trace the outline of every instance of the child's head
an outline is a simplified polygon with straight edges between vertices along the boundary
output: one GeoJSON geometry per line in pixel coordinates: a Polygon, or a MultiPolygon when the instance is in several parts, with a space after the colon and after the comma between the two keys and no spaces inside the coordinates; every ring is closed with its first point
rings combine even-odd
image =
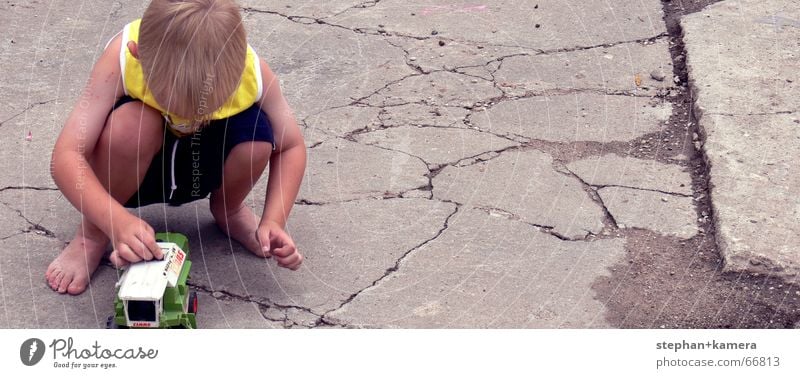
{"type": "Polygon", "coordinates": [[[147,79],[148,87],[158,102],[169,112],[183,118],[191,119],[196,123],[203,123],[217,109],[222,106],[238,86],[245,64],[247,46],[245,33],[238,7],[233,0],[152,0],[142,18],[138,43],[138,56],[147,79]]]}

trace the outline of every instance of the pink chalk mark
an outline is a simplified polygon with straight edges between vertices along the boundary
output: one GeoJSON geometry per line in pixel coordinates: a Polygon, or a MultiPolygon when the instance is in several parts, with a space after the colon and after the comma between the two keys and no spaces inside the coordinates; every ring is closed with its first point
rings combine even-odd
{"type": "Polygon", "coordinates": [[[487,5],[458,5],[450,4],[452,5],[434,6],[425,8],[421,11],[421,15],[426,16],[435,13],[457,13],[461,12],[465,13],[474,12],[481,12],[489,10],[487,5]]]}
{"type": "Polygon", "coordinates": [[[25,138],[27,142],[32,140],[32,134],[30,130],[25,138]]]}

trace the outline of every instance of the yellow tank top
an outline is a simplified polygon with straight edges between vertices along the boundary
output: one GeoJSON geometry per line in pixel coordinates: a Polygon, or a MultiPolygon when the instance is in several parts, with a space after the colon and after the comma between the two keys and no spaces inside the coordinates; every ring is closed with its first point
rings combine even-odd
{"type": "MultiPolygon", "coordinates": [[[[140,61],[131,54],[127,47],[128,41],[138,42],[139,30],[141,19],[137,19],[125,26],[122,32],[122,41],[120,49],[120,64],[125,94],[137,99],[161,112],[172,130],[181,135],[191,134],[192,130],[188,126],[190,120],[176,116],[165,111],[163,107],[157,103],[152,94],[148,89],[140,61]]],[[[259,59],[253,48],[248,44],[247,49],[246,64],[238,87],[224,105],[212,113],[211,119],[215,120],[227,118],[243,111],[250,107],[260,99],[262,94],[262,82],[259,59]]]]}

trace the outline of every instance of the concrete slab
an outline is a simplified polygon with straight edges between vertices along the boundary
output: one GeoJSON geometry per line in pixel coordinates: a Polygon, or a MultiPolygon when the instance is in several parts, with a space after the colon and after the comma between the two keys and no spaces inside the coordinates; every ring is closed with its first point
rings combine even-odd
{"type": "Polygon", "coordinates": [[[556,172],[552,166],[553,161],[550,156],[540,152],[539,151],[508,151],[493,159],[464,167],[446,166],[433,180],[433,197],[457,202],[471,207],[494,208],[510,213],[524,221],[550,228],[555,232],[569,238],[582,238],[591,233],[597,234],[602,228],[603,213],[600,207],[592,201],[577,179],[556,172]]]}
{"type": "MultiPolygon", "coordinates": [[[[178,208],[170,208],[166,220],[161,206],[150,206],[144,215],[157,229],[168,229],[184,233],[189,237],[193,265],[192,284],[204,287],[208,290],[228,293],[262,303],[297,307],[306,315],[290,314],[299,324],[308,323],[308,314],[319,314],[336,308],[352,294],[368,286],[383,275],[405,253],[428,239],[432,238],[444,227],[445,219],[454,212],[455,205],[426,199],[392,199],[388,200],[364,200],[320,206],[296,205],[288,229],[306,258],[300,270],[293,272],[276,266],[274,260],[256,258],[236,243],[222,237],[207,210],[207,204],[201,201],[178,208]]],[[[271,319],[278,315],[270,314],[271,319]]]]}
{"type": "MultiPolygon", "coordinates": [[[[310,2],[312,1],[301,2],[286,0],[269,1],[269,2],[250,0],[240,0],[236,2],[247,11],[250,7],[254,10],[279,13],[283,15],[295,17],[319,19],[329,17],[347,10],[347,9],[361,5],[364,1],[356,0],[333,0],[322,2],[310,2]]],[[[299,21],[308,22],[312,21],[303,19],[299,21]]]]}
{"type": "Polygon", "coordinates": [[[26,233],[0,241],[0,293],[3,297],[0,301],[0,327],[5,328],[104,328],[107,317],[113,314],[114,286],[117,279],[116,270],[102,265],[95,274],[88,290],[80,296],[64,296],[54,293],[47,284],[44,277],[46,269],[50,262],[63,248],[63,243],[56,239],[30,233],[26,233]]]}
{"type": "Polygon", "coordinates": [[[632,188],[680,194],[688,196],[692,194],[691,176],[682,166],[667,164],[652,160],[645,160],[628,157],[621,157],[613,154],[601,155],[567,164],[568,169],[577,175],[585,182],[593,186],[620,186],[632,188]]]}
{"type": "Polygon", "coordinates": [[[340,139],[336,139],[324,143],[309,151],[306,172],[298,199],[316,203],[323,202],[344,201],[361,198],[373,197],[382,198],[387,193],[397,193],[427,185],[429,180],[424,176],[429,172],[424,162],[420,159],[401,152],[391,151],[377,147],[367,146],[340,139]]]}
{"type": "Polygon", "coordinates": [[[0,188],[14,186],[55,187],[50,172],[50,158],[55,141],[62,126],[62,115],[56,116],[57,112],[65,107],[52,103],[34,107],[8,122],[0,126],[0,143],[3,147],[0,153],[0,169],[3,173],[0,177],[0,188]],[[30,131],[32,140],[25,139],[30,131]]]}
{"type": "Polygon", "coordinates": [[[197,318],[198,328],[209,329],[221,328],[244,329],[275,328],[284,328],[284,322],[281,320],[270,320],[265,318],[261,308],[258,304],[230,298],[222,296],[218,298],[204,292],[198,292],[198,309],[197,318]]]}
{"type": "Polygon", "coordinates": [[[633,43],[575,51],[529,56],[517,56],[504,59],[501,66],[494,75],[497,83],[508,95],[517,96],[546,93],[556,94],[568,92],[572,90],[588,90],[604,93],[626,92],[652,97],[665,88],[674,87],[674,82],[667,80],[660,82],[652,79],[648,73],[657,70],[668,73],[673,72],[667,41],[659,39],[652,43],[646,44],[633,43]],[[636,82],[637,74],[641,80],[641,86],[637,87],[636,82]]]}
{"type": "Polygon", "coordinates": [[[389,127],[410,125],[411,126],[419,126],[464,127],[463,122],[469,111],[462,107],[430,106],[422,104],[407,104],[382,108],[379,115],[382,125],[389,127]]]}
{"type": "Polygon", "coordinates": [[[71,240],[80,221],[80,214],[63,196],[60,191],[54,190],[8,190],[0,192],[0,208],[12,209],[15,216],[7,220],[3,219],[3,226],[7,226],[13,230],[29,230],[34,233],[41,235],[48,233],[62,242],[67,242],[71,240]],[[39,225],[39,229],[30,229],[34,225],[39,225]],[[12,225],[4,222],[12,222],[12,225]]]}
{"type": "Polygon", "coordinates": [[[387,82],[400,79],[416,72],[405,64],[404,51],[392,45],[379,36],[365,35],[355,38],[353,32],[345,29],[317,24],[301,24],[273,14],[251,12],[244,17],[250,43],[268,63],[281,80],[281,85],[288,101],[301,119],[330,108],[349,104],[355,99],[367,96],[385,86],[387,82]]]}
{"type": "Polygon", "coordinates": [[[800,78],[796,65],[796,42],[800,36],[800,29],[792,26],[800,16],[800,4],[795,2],[742,0],[718,3],[682,20],[688,57],[687,64],[696,94],[699,121],[706,138],[703,146],[710,168],[711,195],[717,240],[727,271],[757,272],[792,281],[800,275],[800,250],[791,242],[800,231],[797,220],[800,213],[797,191],[800,176],[795,159],[800,154],[799,101],[796,95],[800,78]]]}
{"type": "Polygon", "coordinates": [[[631,140],[643,135],[659,131],[672,112],[671,104],[661,101],[629,96],[615,96],[584,92],[571,94],[525,98],[501,102],[482,112],[475,112],[471,118],[471,124],[480,129],[507,136],[519,136],[530,139],[569,143],[581,141],[592,141],[604,143],[631,140]]]}
{"type": "Polygon", "coordinates": [[[430,105],[467,107],[479,102],[483,102],[501,95],[501,91],[493,86],[491,81],[476,78],[452,72],[438,71],[427,75],[418,74],[395,83],[391,83],[363,101],[374,106],[393,106],[411,103],[422,103],[430,105]]]}
{"type": "Polygon", "coordinates": [[[522,47],[533,50],[544,50],[597,45],[621,41],[649,38],[666,32],[662,19],[661,4],[655,1],[618,3],[613,6],[602,0],[579,1],[545,0],[534,2],[522,2],[510,0],[498,0],[486,5],[461,0],[442,4],[418,1],[407,1],[402,3],[384,2],[368,8],[350,10],[327,20],[335,24],[377,32],[381,30],[389,33],[424,38],[433,35],[443,38],[480,44],[522,47]],[[596,28],[592,25],[612,24],[616,26],[607,28],[596,28]]]}
{"type": "Polygon", "coordinates": [[[428,73],[436,71],[457,71],[476,75],[491,80],[491,74],[496,67],[492,63],[500,61],[506,57],[516,55],[531,55],[530,51],[523,48],[508,47],[495,45],[481,46],[481,48],[473,44],[450,40],[437,36],[429,38],[419,39],[394,37],[389,40],[393,43],[402,46],[407,53],[407,62],[423,72],[428,73]]]}
{"type": "Polygon", "coordinates": [[[618,187],[607,187],[598,189],[598,193],[609,212],[621,228],[642,228],[658,232],[662,234],[675,236],[685,239],[695,236],[698,232],[697,217],[691,197],[676,196],[649,191],[618,187]]]}
{"type": "Polygon", "coordinates": [[[708,6],[703,11],[684,17],[682,21],[690,76],[695,79],[694,88],[697,94],[696,107],[703,114],[750,114],[800,111],[800,98],[796,95],[800,89],[800,73],[797,69],[797,47],[794,41],[800,40],[800,29],[796,26],[800,17],[800,4],[793,1],[769,0],[740,0],[722,2],[708,6]]]}
{"type": "Polygon", "coordinates": [[[705,115],[700,122],[708,134],[704,148],[711,166],[710,175],[712,204],[717,233],[717,241],[725,260],[725,270],[755,272],[795,280],[800,272],[800,251],[792,241],[800,232],[800,202],[796,191],[800,184],[800,173],[795,159],[800,153],[800,132],[797,115],[783,114],[766,116],[732,116],[705,115]]]}
{"type": "MultiPolygon", "coordinates": [[[[376,128],[380,125],[379,114],[381,109],[372,107],[362,106],[349,106],[345,107],[331,109],[312,115],[305,119],[307,126],[307,131],[306,135],[313,135],[316,133],[323,133],[321,135],[344,136],[354,131],[369,127],[376,128]]],[[[319,137],[316,139],[324,139],[319,137]]]]}
{"type": "Polygon", "coordinates": [[[9,207],[4,205],[0,205],[0,240],[3,240],[14,235],[24,232],[27,228],[27,223],[20,217],[16,211],[9,207]]]}
{"type": "Polygon", "coordinates": [[[352,302],[326,316],[329,320],[359,327],[406,328],[579,328],[608,327],[604,317],[605,308],[591,288],[592,282],[599,277],[610,274],[608,268],[624,257],[623,240],[597,240],[593,242],[563,242],[524,223],[490,215],[481,210],[462,210],[450,219],[448,228],[436,239],[410,254],[402,263],[397,271],[371,288],[360,293],[352,302]]]}
{"type": "Polygon", "coordinates": [[[455,162],[491,151],[501,150],[518,144],[490,134],[468,129],[429,127],[397,127],[358,135],[355,139],[361,143],[378,146],[404,152],[420,158],[430,166],[436,166],[455,162]]]}

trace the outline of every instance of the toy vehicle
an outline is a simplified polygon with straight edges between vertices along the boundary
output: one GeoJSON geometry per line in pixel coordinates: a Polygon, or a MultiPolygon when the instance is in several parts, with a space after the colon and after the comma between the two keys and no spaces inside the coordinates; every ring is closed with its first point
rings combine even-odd
{"type": "Polygon", "coordinates": [[[107,328],[197,328],[195,315],[198,307],[197,294],[189,290],[187,284],[191,263],[188,258],[189,250],[187,237],[178,233],[157,233],[155,237],[164,255],[163,260],[153,260],[131,264],[124,272],[116,285],[117,296],[114,302],[115,314],[108,319],[107,328]]]}

